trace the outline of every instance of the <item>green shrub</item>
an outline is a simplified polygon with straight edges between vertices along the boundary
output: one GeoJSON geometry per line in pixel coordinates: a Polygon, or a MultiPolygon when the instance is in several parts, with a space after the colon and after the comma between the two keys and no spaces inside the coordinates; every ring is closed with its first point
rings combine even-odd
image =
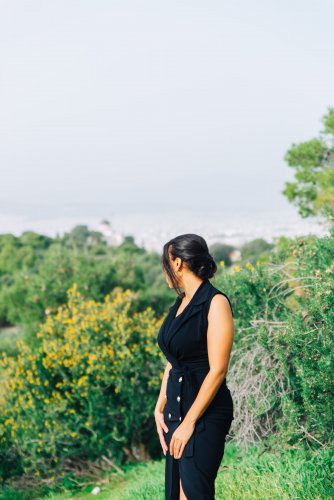
{"type": "Polygon", "coordinates": [[[334,284],[334,228],[327,237],[320,238],[309,236],[288,241],[272,255],[271,260],[266,266],[258,265],[234,266],[232,272],[222,270],[216,285],[230,297],[235,315],[235,341],[227,378],[234,396],[237,417],[234,425],[237,440],[253,441],[274,431],[280,432],[283,439],[292,444],[299,443],[316,447],[325,446],[332,442],[334,417],[333,393],[334,383],[333,377],[334,284]]]}
{"type": "Polygon", "coordinates": [[[0,366],[5,388],[1,395],[0,438],[1,472],[3,479],[10,473],[50,474],[60,469],[65,459],[68,463],[76,457],[93,459],[104,454],[118,461],[141,458],[142,454],[155,448],[156,436],[153,412],[163,373],[163,357],[156,344],[156,334],[161,322],[155,318],[151,307],[139,313],[132,310],[136,294],[128,290],[124,292],[115,289],[112,295],[107,295],[102,303],[84,299],[77,289],[77,284],[68,290],[68,304],[60,307],[54,315],[49,315],[37,334],[41,341],[40,347],[34,351],[25,343],[18,341],[19,353],[16,359],[3,355],[0,366]]]}

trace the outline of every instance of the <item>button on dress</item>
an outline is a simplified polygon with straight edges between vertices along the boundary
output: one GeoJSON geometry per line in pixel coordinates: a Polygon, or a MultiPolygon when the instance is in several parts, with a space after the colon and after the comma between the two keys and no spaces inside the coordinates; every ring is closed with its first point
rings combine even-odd
{"type": "Polygon", "coordinates": [[[194,431],[186,445],[180,458],[176,459],[170,453],[169,445],[174,431],[182,421],[195,400],[202,383],[210,368],[208,357],[207,341],[208,313],[211,301],[214,295],[219,294],[226,296],[230,304],[233,315],[233,310],[229,298],[222,292],[211,284],[210,279],[205,279],[199,286],[190,301],[180,314],[176,314],[182,300],[179,296],[170,308],[159,331],[157,339],[159,347],[172,366],[168,375],[166,390],[166,403],[163,412],[165,422],[169,430],[164,435],[168,448],[165,458],[165,500],[179,500],[180,490],[180,479],[187,500],[215,500],[215,480],[224,454],[225,438],[229,431],[233,418],[233,400],[227,385],[226,376],[214,398],[196,423],[194,431]]]}

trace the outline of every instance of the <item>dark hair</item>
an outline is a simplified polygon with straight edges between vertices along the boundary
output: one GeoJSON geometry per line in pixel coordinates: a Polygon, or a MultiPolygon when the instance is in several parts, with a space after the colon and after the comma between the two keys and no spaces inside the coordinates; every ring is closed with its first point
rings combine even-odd
{"type": "Polygon", "coordinates": [[[164,270],[168,275],[175,289],[179,295],[181,294],[177,279],[170,264],[169,257],[169,253],[173,260],[178,257],[183,261],[187,263],[189,269],[200,278],[204,280],[213,277],[217,269],[217,266],[209,251],[206,241],[200,236],[196,234],[182,234],[170,240],[164,244],[161,259],[161,263],[164,270]]]}

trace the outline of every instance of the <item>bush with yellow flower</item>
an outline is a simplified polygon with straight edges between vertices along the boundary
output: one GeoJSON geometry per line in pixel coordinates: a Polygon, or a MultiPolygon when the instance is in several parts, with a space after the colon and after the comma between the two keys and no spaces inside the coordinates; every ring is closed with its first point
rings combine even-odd
{"type": "Polygon", "coordinates": [[[0,369],[3,385],[0,397],[0,471],[3,477],[23,473],[47,473],[61,467],[64,460],[77,457],[91,459],[106,454],[121,462],[126,456],[140,458],[140,450],[154,448],[155,424],[152,415],[161,381],[161,372],[164,360],[156,342],[157,333],[161,323],[150,307],[141,312],[136,312],[134,305],[136,294],[129,290],[123,291],[116,289],[101,302],[84,299],[74,284],[68,291],[68,302],[47,318],[38,330],[39,346],[35,349],[18,340],[19,355],[14,358],[3,355],[0,361],[0,369]]]}

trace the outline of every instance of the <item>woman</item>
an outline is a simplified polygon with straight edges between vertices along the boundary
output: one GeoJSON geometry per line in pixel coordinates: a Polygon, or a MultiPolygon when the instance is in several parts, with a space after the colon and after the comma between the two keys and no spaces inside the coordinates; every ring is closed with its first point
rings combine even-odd
{"type": "Polygon", "coordinates": [[[212,285],[209,279],[213,277],[217,267],[203,238],[195,234],[185,234],[172,239],[164,245],[161,260],[168,286],[176,290],[178,295],[175,302],[170,308],[158,334],[158,345],[166,357],[167,362],[154,414],[158,433],[163,451],[166,457],[165,468],[165,500],[215,500],[215,479],[224,454],[225,439],[233,419],[233,401],[226,383],[226,378],[233,341],[234,331],[232,306],[227,296],[212,285]]]}

